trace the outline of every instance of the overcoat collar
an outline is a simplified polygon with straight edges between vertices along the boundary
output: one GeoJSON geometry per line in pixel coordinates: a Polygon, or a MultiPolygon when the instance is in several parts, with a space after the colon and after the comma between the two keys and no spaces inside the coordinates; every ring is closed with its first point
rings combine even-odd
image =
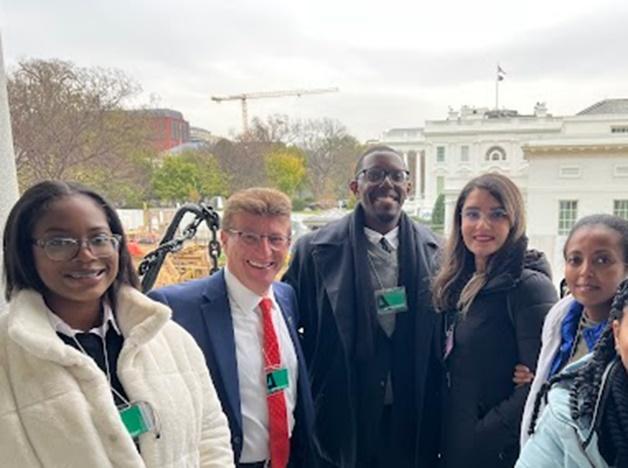
{"type": "MultiPolygon", "coordinates": [[[[355,308],[353,276],[346,273],[353,271],[352,251],[349,239],[349,226],[352,221],[353,212],[340,219],[331,223],[323,229],[316,231],[311,241],[313,259],[320,274],[321,279],[338,327],[340,338],[346,351],[352,352],[354,348],[355,332],[355,326],[352,314],[346,312],[355,308]]],[[[421,300],[417,302],[417,313],[427,321],[417,320],[416,324],[420,338],[430,340],[433,326],[432,314],[425,314],[423,309],[430,308],[430,287],[431,275],[435,269],[434,258],[427,258],[436,252],[439,246],[436,240],[429,231],[417,232],[418,242],[416,246],[417,252],[417,271],[419,284],[417,288],[417,295],[421,300]]]]}
{"type": "Polygon", "coordinates": [[[352,218],[351,213],[323,229],[318,231],[312,241],[313,247],[312,254],[324,286],[325,291],[338,326],[340,339],[345,350],[351,352],[354,348],[355,330],[353,318],[353,314],[344,312],[355,309],[354,286],[353,276],[346,273],[353,270],[353,254],[349,240],[349,225],[352,218]]]}

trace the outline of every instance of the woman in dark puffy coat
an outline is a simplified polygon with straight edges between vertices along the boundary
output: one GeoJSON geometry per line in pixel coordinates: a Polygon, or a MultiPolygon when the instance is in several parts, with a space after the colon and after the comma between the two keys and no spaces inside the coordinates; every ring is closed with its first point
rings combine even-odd
{"type": "Polygon", "coordinates": [[[434,282],[434,299],[436,307],[444,316],[444,361],[446,372],[443,418],[443,466],[447,468],[472,468],[513,467],[518,455],[520,420],[530,384],[516,385],[512,378],[515,366],[520,363],[533,370],[539,353],[542,323],[546,313],[557,300],[557,293],[551,281],[548,263],[542,253],[527,250],[524,207],[521,193],[511,180],[499,174],[488,173],[471,180],[463,189],[456,201],[452,232],[445,249],[442,268],[434,282]]]}

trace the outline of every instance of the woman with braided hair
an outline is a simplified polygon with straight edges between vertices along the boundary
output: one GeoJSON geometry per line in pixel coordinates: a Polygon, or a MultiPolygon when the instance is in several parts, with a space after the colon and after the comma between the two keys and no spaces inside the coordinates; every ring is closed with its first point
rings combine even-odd
{"type": "Polygon", "coordinates": [[[609,467],[628,467],[628,317],[628,280],[623,280],[612,303],[608,324],[592,354],[571,365],[544,385],[536,400],[531,427],[532,436],[525,446],[515,468],[586,467],[602,468],[609,467]],[[549,401],[538,423],[538,429],[534,431],[541,401],[544,397],[549,401]]]}
{"type": "MultiPolygon", "coordinates": [[[[520,441],[522,448],[529,437],[528,432],[535,400],[543,384],[556,375],[569,364],[575,362],[593,350],[607,324],[614,294],[622,280],[628,277],[628,220],[606,214],[595,214],[584,217],[577,221],[571,230],[564,245],[563,253],[565,262],[564,275],[567,288],[571,293],[553,306],[543,324],[542,339],[542,346],[536,367],[536,376],[529,376],[534,378],[525,406],[522,420],[520,441]]],[[[521,380],[526,380],[521,376],[529,370],[520,365],[514,375],[521,380]]]]}

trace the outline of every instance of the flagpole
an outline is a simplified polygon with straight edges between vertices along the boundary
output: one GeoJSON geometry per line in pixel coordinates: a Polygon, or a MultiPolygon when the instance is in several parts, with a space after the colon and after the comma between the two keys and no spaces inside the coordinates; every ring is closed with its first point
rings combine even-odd
{"type": "Polygon", "coordinates": [[[496,79],[496,83],[495,100],[495,110],[499,110],[499,78],[497,75],[496,79]]]}
{"type": "MultiPolygon", "coordinates": [[[[0,35],[0,174],[2,174],[2,183],[0,189],[0,232],[3,232],[5,222],[10,210],[18,197],[18,187],[12,139],[7,90],[7,84],[4,66],[2,47],[2,41],[0,35]]],[[[4,287],[2,278],[0,276],[0,312],[2,312],[4,305],[4,287]]],[[[2,252],[0,248],[0,265],[3,265],[2,252]]]]}

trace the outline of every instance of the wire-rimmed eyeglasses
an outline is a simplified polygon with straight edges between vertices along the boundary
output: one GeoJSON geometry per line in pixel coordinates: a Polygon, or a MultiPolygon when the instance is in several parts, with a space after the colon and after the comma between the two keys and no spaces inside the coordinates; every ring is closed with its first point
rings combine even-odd
{"type": "Polygon", "coordinates": [[[264,238],[268,239],[268,243],[272,250],[280,250],[290,245],[291,237],[278,234],[267,234],[269,235],[258,234],[253,232],[241,231],[233,229],[228,229],[229,234],[237,235],[240,240],[247,245],[252,246],[259,246],[264,238]]]}

